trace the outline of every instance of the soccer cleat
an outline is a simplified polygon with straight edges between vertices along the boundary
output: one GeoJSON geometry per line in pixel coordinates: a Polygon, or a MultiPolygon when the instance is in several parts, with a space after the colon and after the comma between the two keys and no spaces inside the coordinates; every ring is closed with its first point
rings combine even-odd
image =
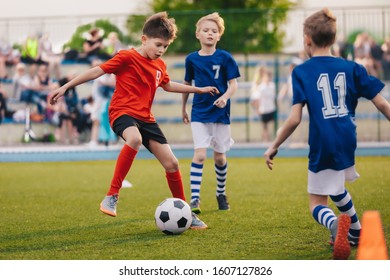
{"type": "Polygon", "coordinates": [[[192,212],[196,214],[200,214],[201,213],[200,204],[200,199],[198,198],[195,199],[190,202],[190,207],[192,212]]]}
{"type": "MultiPolygon", "coordinates": [[[[359,240],[353,239],[349,236],[348,238],[350,246],[352,247],[350,248],[354,247],[358,247],[359,244],[359,240]]],[[[334,245],[334,241],[332,236],[332,234],[328,243],[333,247],[334,245]]]]}
{"type": "Polygon", "coordinates": [[[230,210],[230,206],[227,199],[226,195],[220,195],[216,197],[218,198],[217,199],[219,210],[230,210]]]}
{"type": "Polygon", "coordinates": [[[359,243],[359,239],[361,238],[357,237],[353,237],[349,235],[348,238],[349,242],[351,247],[358,247],[359,243]]]}
{"type": "Polygon", "coordinates": [[[113,217],[116,217],[116,208],[118,201],[119,197],[118,194],[114,194],[110,196],[106,196],[103,200],[100,205],[100,209],[103,213],[113,217]]]}
{"type": "Polygon", "coordinates": [[[334,221],[331,231],[332,235],[332,240],[334,241],[333,248],[333,259],[338,260],[347,260],[351,252],[351,247],[348,238],[348,234],[351,222],[351,218],[346,214],[340,214],[337,220],[334,221]]]}
{"type": "Polygon", "coordinates": [[[209,227],[201,220],[199,218],[193,211],[192,213],[192,220],[190,228],[193,229],[197,230],[206,229],[209,227]]]}

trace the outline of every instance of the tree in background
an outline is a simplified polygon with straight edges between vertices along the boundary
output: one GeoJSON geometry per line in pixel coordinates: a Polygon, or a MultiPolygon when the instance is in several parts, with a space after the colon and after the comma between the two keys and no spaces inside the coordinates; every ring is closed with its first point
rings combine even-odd
{"type": "MultiPolygon", "coordinates": [[[[175,1],[169,0],[153,0],[151,4],[154,12],[167,11],[170,17],[174,17],[179,29],[178,37],[168,50],[169,52],[182,53],[187,53],[192,51],[198,47],[198,42],[195,37],[195,24],[200,17],[213,12],[218,12],[224,18],[226,29],[225,33],[218,45],[220,48],[228,50],[230,52],[236,52],[266,53],[279,52],[283,46],[284,33],[280,26],[286,21],[288,11],[294,4],[287,0],[180,0],[175,1]]],[[[129,33],[139,37],[143,23],[147,16],[141,15],[129,16],[128,23],[129,33]]]]}

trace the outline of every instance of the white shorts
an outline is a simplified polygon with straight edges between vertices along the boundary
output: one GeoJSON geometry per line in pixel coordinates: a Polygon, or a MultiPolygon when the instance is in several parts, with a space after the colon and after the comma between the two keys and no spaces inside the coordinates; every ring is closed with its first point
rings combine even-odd
{"type": "Polygon", "coordinates": [[[191,126],[194,144],[194,149],[213,147],[214,151],[220,153],[224,153],[229,150],[232,145],[233,145],[234,141],[231,137],[230,125],[218,123],[209,123],[191,122],[191,126]]]}
{"type": "Polygon", "coordinates": [[[338,195],[344,192],[345,186],[345,181],[352,182],[356,180],[356,179],[360,177],[355,168],[355,166],[352,166],[343,170],[336,170],[328,169],[320,171],[316,173],[309,170],[308,175],[308,193],[312,194],[323,195],[338,195]]]}

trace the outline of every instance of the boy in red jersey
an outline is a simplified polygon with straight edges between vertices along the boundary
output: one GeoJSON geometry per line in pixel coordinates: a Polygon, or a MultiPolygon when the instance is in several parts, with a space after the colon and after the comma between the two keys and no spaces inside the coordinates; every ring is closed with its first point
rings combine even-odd
{"type": "MultiPolygon", "coordinates": [[[[151,111],[151,107],[157,88],[161,87],[168,92],[211,94],[219,94],[217,88],[209,86],[200,88],[170,81],[165,64],[161,57],[176,37],[177,29],[174,19],[168,17],[167,12],[160,12],[148,18],[143,27],[142,43],[139,47],[121,51],[111,59],[99,66],[89,69],[50,94],[49,102],[54,105],[67,89],[96,78],[107,73],[114,73],[116,77],[116,87],[109,108],[109,114],[110,124],[114,132],[126,142],[118,157],[110,188],[99,209],[105,214],[115,217],[120,188],[125,177],[129,171],[139,149],[142,143],[160,161],[166,172],[166,178],[173,197],[185,200],[183,184],[178,162],[171,149],[163,133],[159,127],[151,111]]],[[[191,229],[204,229],[208,226],[195,215],[193,215],[191,229]]]]}

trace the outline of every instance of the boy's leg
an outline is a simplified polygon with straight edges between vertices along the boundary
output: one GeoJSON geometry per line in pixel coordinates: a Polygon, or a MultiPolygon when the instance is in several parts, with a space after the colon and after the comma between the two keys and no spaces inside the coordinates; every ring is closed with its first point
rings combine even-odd
{"type": "Polygon", "coordinates": [[[200,194],[203,172],[204,162],[207,157],[207,149],[210,145],[212,139],[211,128],[212,128],[210,123],[191,122],[191,126],[192,134],[194,145],[194,156],[192,160],[190,172],[190,179],[191,197],[190,206],[193,212],[197,214],[201,213],[200,204],[200,194]]]}
{"type": "Polygon", "coordinates": [[[218,205],[218,210],[230,210],[230,206],[226,194],[226,185],[228,166],[227,160],[225,152],[220,152],[216,151],[217,149],[223,151],[228,150],[230,145],[230,134],[227,130],[228,126],[219,126],[219,131],[221,135],[225,135],[225,138],[217,138],[219,145],[215,147],[214,154],[214,168],[216,175],[216,184],[217,182],[216,191],[216,197],[218,205]]]}
{"type": "Polygon", "coordinates": [[[126,143],[119,154],[116,165],[110,188],[105,198],[102,202],[100,206],[100,210],[104,213],[111,216],[116,217],[116,206],[118,201],[119,195],[119,191],[122,186],[123,181],[125,177],[129,171],[136,156],[138,152],[140,146],[142,142],[142,136],[137,126],[137,121],[129,116],[123,115],[114,121],[112,128],[116,135],[120,136],[124,139],[126,143]]]}
{"type": "MultiPolygon", "coordinates": [[[[180,170],[178,170],[174,172],[170,172],[166,171],[166,176],[168,183],[170,189],[173,196],[173,197],[182,199],[182,200],[186,201],[186,199],[184,193],[184,189],[181,175],[180,170]]],[[[208,227],[203,221],[199,219],[196,213],[192,212],[192,220],[190,228],[193,229],[207,229],[208,227]]]]}
{"type": "MultiPolygon", "coordinates": [[[[351,250],[348,239],[348,232],[350,225],[350,218],[347,214],[342,214],[337,218],[332,209],[325,205],[323,205],[327,203],[324,202],[313,207],[312,214],[313,218],[320,224],[324,226],[330,230],[331,234],[331,243],[333,246],[333,259],[348,259],[351,250]]],[[[315,200],[319,198],[320,200],[325,196],[314,195],[310,194],[311,203],[315,200]]]]}
{"type": "Polygon", "coordinates": [[[339,194],[340,195],[330,196],[330,197],[337,207],[341,213],[343,213],[348,214],[351,218],[351,225],[349,231],[348,238],[352,246],[356,246],[358,245],[361,228],[361,225],[359,220],[351,197],[348,191],[345,189],[343,193],[339,194]]]}
{"type": "Polygon", "coordinates": [[[308,189],[310,201],[310,208],[315,219],[321,224],[325,225],[331,232],[331,244],[333,244],[333,255],[334,259],[348,259],[351,249],[348,239],[348,233],[352,219],[347,215],[343,213],[336,219],[333,211],[328,206],[328,198],[329,194],[336,194],[344,191],[345,173],[343,170],[339,171],[330,169],[326,169],[315,173],[309,170],[308,175],[308,189]]]}
{"type": "Polygon", "coordinates": [[[219,210],[229,210],[230,206],[227,199],[226,193],[226,189],[227,169],[227,162],[222,166],[218,166],[220,165],[215,164],[215,169],[217,181],[217,185],[216,194],[219,210]]]}
{"type": "Polygon", "coordinates": [[[181,173],[179,169],[179,164],[177,159],[173,153],[169,145],[167,144],[162,144],[153,140],[149,140],[149,149],[159,161],[162,165],[165,170],[167,182],[170,190],[173,197],[183,199],[181,200],[186,200],[184,192],[184,187],[183,185],[181,173]]]}
{"type": "Polygon", "coordinates": [[[226,192],[226,184],[228,167],[226,155],[226,152],[229,151],[231,146],[233,145],[234,141],[231,137],[230,125],[216,123],[213,127],[213,136],[214,140],[213,144],[214,152],[214,170],[215,168],[217,182],[216,195],[219,210],[229,210],[230,206],[227,199],[226,192]]]}
{"type": "Polygon", "coordinates": [[[190,205],[192,212],[197,214],[201,213],[200,204],[200,194],[203,172],[204,162],[207,156],[207,148],[197,148],[194,152],[194,156],[191,164],[190,173],[190,180],[191,198],[190,205]]]}
{"type": "Polygon", "coordinates": [[[323,205],[318,205],[313,209],[312,214],[313,218],[320,224],[331,230],[333,224],[337,218],[335,214],[332,209],[327,206],[323,205]]]}
{"type": "MultiPolygon", "coordinates": [[[[162,144],[152,140],[149,143],[149,147],[150,149],[163,166],[166,172],[166,176],[169,187],[173,197],[179,198],[186,201],[182,179],[177,158],[174,155],[169,145],[167,144],[162,144]]],[[[192,221],[191,228],[196,229],[206,229],[208,226],[202,221],[193,213],[192,217],[192,221]]]]}
{"type": "Polygon", "coordinates": [[[190,205],[192,212],[199,214],[201,212],[200,205],[200,192],[202,179],[203,171],[203,162],[202,164],[198,164],[194,162],[191,163],[190,172],[190,182],[191,196],[191,200],[190,205]]]}
{"type": "Polygon", "coordinates": [[[331,242],[333,246],[333,259],[348,259],[350,254],[351,250],[348,239],[348,232],[350,225],[350,218],[347,214],[342,214],[337,218],[334,213],[329,207],[322,205],[317,205],[314,209],[312,214],[315,220],[326,227],[331,231],[331,242]]]}
{"type": "Polygon", "coordinates": [[[107,194],[108,195],[118,194],[120,189],[122,185],[122,183],[130,169],[135,158],[138,152],[138,151],[125,144],[119,154],[116,164],[113,177],[112,179],[110,188],[107,194]]]}
{"type": "Polygon", "coordinates": [[[166,171],[166,177],[169,188],[173,197],[182,199],[182,200],[186,201],[185,195],[184,192],[184,188],[181,174],[180,170],[175,170],[177,171],[171,172],[166,171]]]}
{"type": "Polygon", "coordinates": [[[115,169],[110,188],[105,198],[102,202],[100,206],[100,210],[104,213],[111,216],[116,217],[116,206],[118,199],[119,191],[122,185],[124,179],[129,171],[138,151],[125,144],[120,152],[117,160],[115,169]]]}

